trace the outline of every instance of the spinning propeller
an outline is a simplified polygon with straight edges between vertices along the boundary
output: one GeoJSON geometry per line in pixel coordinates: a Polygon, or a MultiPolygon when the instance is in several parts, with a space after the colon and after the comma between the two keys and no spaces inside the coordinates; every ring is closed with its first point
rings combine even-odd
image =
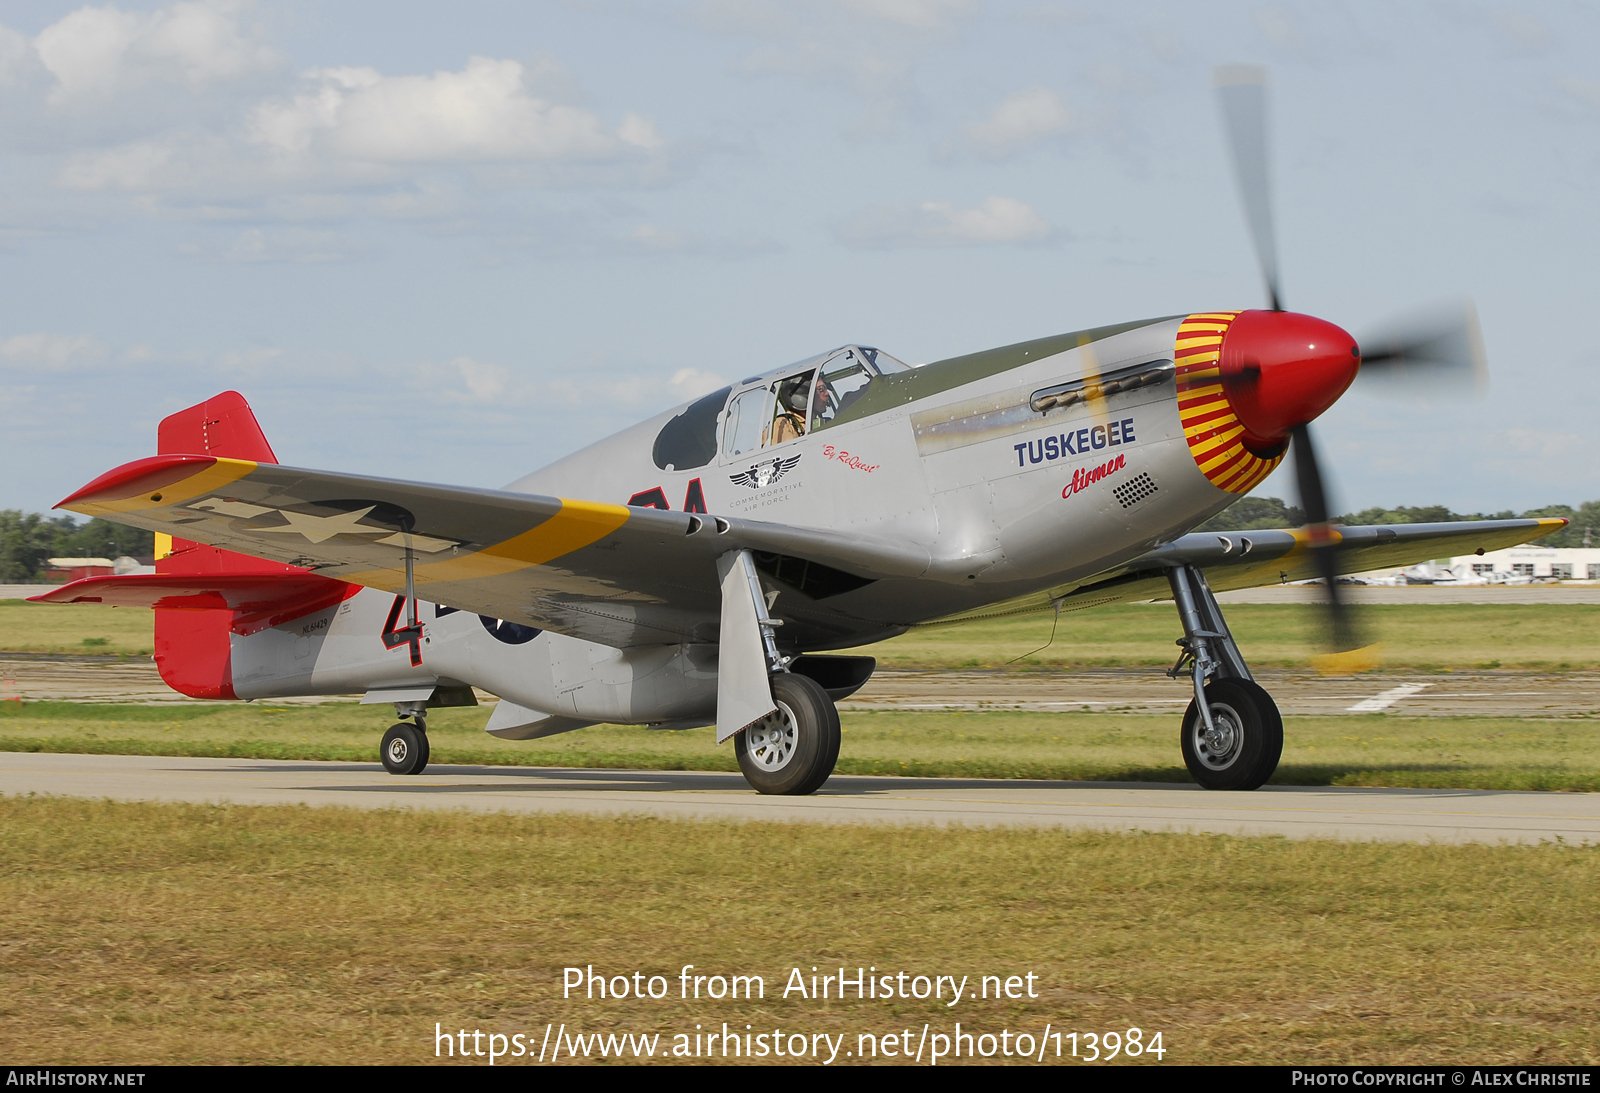
{"type": "Polygon", "coordinates": [[[1331,525],[1325,485],[1308,425],[1339,398],[1360,373],[1470,381],[1481,388],[1487,370],[1477,318],[1470,302],[1455,312],[1414,313],[1393,321],[1363,347],[1341,328],[1322,320],[1283,310],[1268,174],[1265,68],[1248,64],[1217,67],[1215,81],[1245,215],[1264,281],[1270,310],[1244,312],[1231,324],[1222,348],[1220,381],[1245,431],[1243,442],[1256,454],[1270,457],[1292,447],[1300,503],[1307,520],[1307,543],[1325,589],[1331,655],[1318,660],[1325,671],[1351,671],[1376,665],[1372,646],[1365,647],[1350,604],[1342,598],[1337,581],[1339,535],[1331,525]]]}

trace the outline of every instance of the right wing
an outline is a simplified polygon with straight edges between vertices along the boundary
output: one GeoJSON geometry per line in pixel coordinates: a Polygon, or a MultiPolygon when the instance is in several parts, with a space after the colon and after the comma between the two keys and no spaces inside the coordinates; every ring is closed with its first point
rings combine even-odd
{"type": "MultiPolygon", "coordinates": [[[[1304,529],[1190,533],[1115,568],[1072,583],[922,624],[936,625],[1055,609],[1068,611],[1119,603],[1165,599],[1171,595],[1164,569],[1189,563],[1201,567],[1211,588],[1217,592],[1313,579],[1321,575],[1310,554],[1309,535],[1304,529]]],[[[1335,527],[1337,573],[1354,573],[1413,564],[1441,556],[1480,553],[1512,546],[1548,535],[1566,525],[1564,518],[1546,518],[1397,525],[1335,527]]]]}

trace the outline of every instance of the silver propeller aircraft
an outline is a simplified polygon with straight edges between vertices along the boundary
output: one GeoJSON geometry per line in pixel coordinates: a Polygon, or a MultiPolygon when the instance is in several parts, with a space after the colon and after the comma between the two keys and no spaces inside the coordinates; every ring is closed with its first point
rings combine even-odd
{"type": "Polygon", "coordinates": [[[1502,547],[1550,534],[1560,519],[1333,528],[1308,427],[1362,372],[1426,367],[1481,371],[1482,353],[1472,313],[1363,347],[1334,323],[1282,310],[1268,197],[1262,72],[1234,66],[1217,77],[1248,222],[1267,283],[1270,309],[1206,311],[1078,331],[911,367],[873,346],[849,345],[747,379],[664,413],[493,492],[281,467],[243,397],[230,391],[163,420],[156,455],[115,468],[59,506],[156,531],[157,573],[86,578],[37,599],[155,607],[157,665],[168,684],[195,698],[244,699],[364,692],[364,702],[392,703],[399,717],[379,749],[390,772],[416,775],[428,764],[427,710],[474,703],[474,686],[500,697],[486,730],[505,739],[533,739],[605,722],[675,729],[715,723],[718,743],[732,738],[743,774],[761,793],[811,794],[832,774],[841,741],[835,702],[866,683],[875,660],[834,654],[932,624],[1172,597],[1184,634],[1175,674],[1193,683],[1179,738],[1188,770],[1206,788],[1255,789],[1274,772],[1282,749],[1282,718],[1232,639],[1213,591],[1321,577],[1329,610],[1330,668],[1366,663],[1335,575],[1502,547]],[[1306,529],[1219,534],[1189,531],[1265,480],[1293,447],[1306,529]]]}

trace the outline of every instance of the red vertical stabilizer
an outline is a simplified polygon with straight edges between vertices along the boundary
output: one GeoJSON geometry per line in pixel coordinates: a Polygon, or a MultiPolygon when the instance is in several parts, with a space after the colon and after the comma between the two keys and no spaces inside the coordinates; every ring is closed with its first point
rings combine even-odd
{"type": "MultiPolygon", "coordinates": [[[[195,698],[233,699],[230,632],[234,612],[226,609],[155,609],[154,636],[155,659],[162,678],[177,691],[195,698]]],[[[158,428],[158,454],[201,454],[268,463],[278,462],[245,398],[231,390],[165,418],[158,428]]],[[[158,534],[156,569],[159,574],[190,576],[304,573],[303,569],[173,537],[169,544],[158,534]]]]}

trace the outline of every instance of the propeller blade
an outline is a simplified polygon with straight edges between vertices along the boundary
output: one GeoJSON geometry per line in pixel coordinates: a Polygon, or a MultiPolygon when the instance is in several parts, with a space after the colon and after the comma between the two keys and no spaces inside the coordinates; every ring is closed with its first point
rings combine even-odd
{"type": "Polygon", "coordinates": [[[1214,80],[1223,117],[1231,145],[1236,180],[1261,271],[1265,281],[1271,310],[1281,311],[1281,293],[1268,173],[1266,111],[1266,70],[1263,66],[1236,64],[1220,66],[1214,70],[1214,80]]]}
{"type": "Polygon", "coordinates": [[[1487,363],[1481,331],[1475,307],[1469,299],[1454,305],[1413,312],[1392,321],[1361,341],[1362,370],[1402,379],[1468,378],[1481,391],[1487,384],[1487,363]]]}
{"type": "Polygon", "coordinates": [[[1306,515],[1311,556],[1324,586],[1328,637],[1333,653],[1313,660],[1319,669],[1329,674],[1363,670],[1375,666],[1375,651],[1362,640],[1362,630],[1355,615],[1354,605],[1345,601],[1339,584],[1337,560],[1338,538],[1330,526],[1326,491],[1308,426],[1301,423],[1293,429],[1291,436],[1301,506],[1306,515]]]}
{"type": "Polygon", "coordinates": [[[1326,526],[1329,519],[1325,489],[1307,424],[1299,424],[1292,429],[1291,438],[1301,507],[1306,516],[1308,526],[1326,526]]]}

